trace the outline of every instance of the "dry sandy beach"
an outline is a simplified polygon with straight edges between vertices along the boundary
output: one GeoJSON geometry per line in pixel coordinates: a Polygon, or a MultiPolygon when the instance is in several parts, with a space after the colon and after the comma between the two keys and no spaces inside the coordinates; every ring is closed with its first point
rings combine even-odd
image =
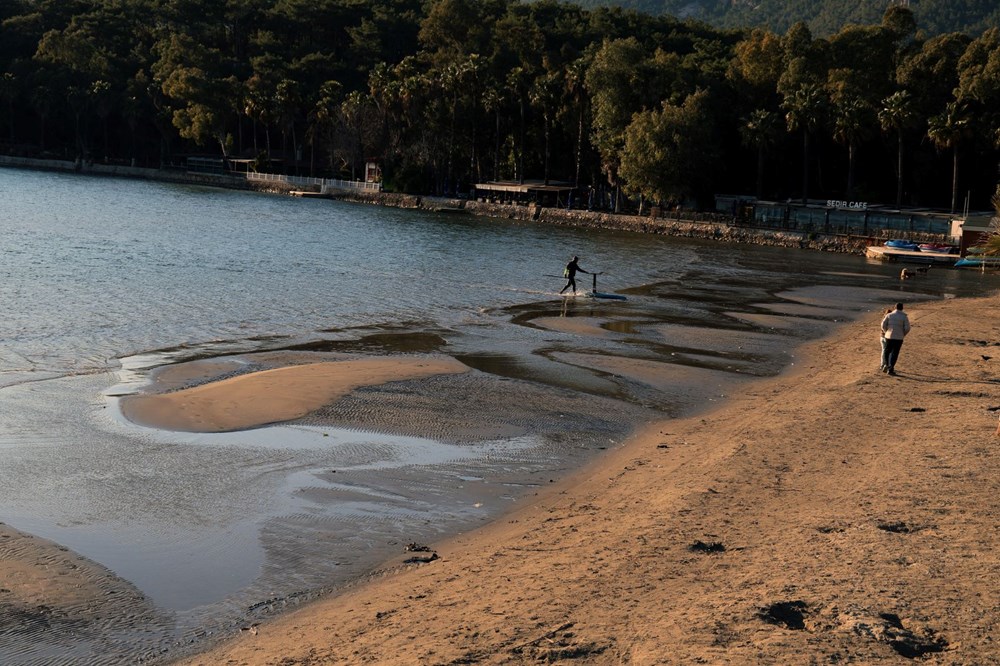
{"type": "MultiPolygon", "coordinates": [[[[779,377],[745,383],[718,407],[692,418],[654,422],[580,472],[519,503],[520,508],[481,530],[403,553],[352,587],[248,630],[203,654],[177,662],[184,665],[405,664],[754,664],[877,663],[987,664],[1000,662],[1000,595],[997,587],[1000,504],[997,422],[1000,411],[1000,297],[908,305],[913,328],[903,347],[896,378],[878,373],[877,314],[871,314],[798,351],[794,367],[779,377]]],[[[464,370],[450,358],[425,356],[308,363],[308,356],[275,356],[263,371],[239,375],[223,361],[205,361],[215,375],[238,375],[171,393],[134,397],[123,411],[137,421],[178,429],[225,430],[294,418],[359,386],[464,370]]],[[[64,548],[0,526],[0,635],[27,622],[91,623],[122,615],[122,604],[131,609],[131,621],[155,614],[132,587],[64,548]]],[[[656,383],[656,367],[602,362],[601,369],[656,383]]],[[[189,369],[178,368],[160,378],[160,386],[190,384],[189,369]]],[[[573,325],[599,333],[594,322],[563,320],[573,325]]]]}
{"type": "Polygon", "coordinates": [[[648,664],[728,664],[883,663],[986,664],[1000,661],[1000,597],[998,593],[1000,494],[997,419],[1000,414],[1000,298],[921,303],[908,309],[914,327],[903,348],[896,378],[878,373],[877,314],[843,327],[833,337],[807,345],[789,373],[748,384],[721,407],[693,418],[654,423],[583,471],[525,502],[518,510],[484,529],[430,546],[431,551],[402,553],[367,581],[261,626],[182,664],[506,664],[527,663],[648,664]]]}

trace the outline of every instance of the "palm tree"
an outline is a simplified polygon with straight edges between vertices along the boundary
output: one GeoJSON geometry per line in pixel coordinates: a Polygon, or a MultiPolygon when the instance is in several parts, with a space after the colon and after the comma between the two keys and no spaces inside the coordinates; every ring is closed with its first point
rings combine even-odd
{"type": "MultiPolygon", "coordinates": [[[[315,146],[317,139],[326,150],[329,161],[329,167],[332,172],[334,165],[334,144],[333,140],[342,94],[342,86],[338,81],[328,80],[319,87],[318,98],[307,115],[307,134],[310,146],[310,175],[313,175],[314,165],[315,146]]],[[[352,159],[351,170],[353,180],[355,175],[355,166],[352,159]]]]}
{"type": "Polygon", "coordinates": [[[848,176],[846,194],[848,200],[853,198],[855,154],[857,145],[866,138],[873,124],[874,116],[873,110],[869,104],[860,98],[851,98],[843,101],[837,105],[833,135],[834,139],[848,147],[848,176]]]}
{"type": "Polygon", "coordinates": [[[826,97],[822,88],[816,84],[806,83],[796,88],[791,94],[786,96],[782,104],[786,114],[785,118],[788,130],[793,132],[801,130],[803,134],[803,183],[802,200],[805,205],[808,200],[808,187],[809,139],[810,135],[820,124],[826,103],[826,97]]]}
{"type": "Polygon", "coordinates": [[[896,131],[898,148],[897,155],[897,182],[896,205],[898,209],[902,202],[903,180],[904,146],[903,136],[904,130],[912,124],[915,118],[914,106],[912,96],[908,91],[902,90],[894,93],[883,100],[881,109],[878,114],[880,124],[883,132],[896,131]]]}
{"type": "Polygon", "coordinates": [[[577,113],[577,129],[575,163],[575,167],[573,184],[574,188],[579,188],[579,183],[584,135],[585,119],[585,106],[587,98],[585,85],[588,62],[584,57],[573,61],[566,66],[565,79],[566,92],[576,109],[577,113]]]}
{"type": "Polygon", "coordinates": [[[533,106],[540,108],[543,121],[543,137],[544,141],[543,158],[543,176],[545,185],[549,185],[550,179],[550,134],[552,122],[558,100],[560,83],[556,74],[547,72],[541,74],[532,84],[529,90],[529,98],[533,106]]]}
{"type": "Polygon", "coordinates": [[[296,129],[296,121],[299,110],[300,102],[299,86],[295,80],[285,78],[276,85],[273,99],[275,116],[281,125],[282,141],[282,150],[287,172],[287,166],[291,160],[294,172],[298,175],[300,154],[296,129]],[[287,136],[290,130],[292,142],[291,159],[289,160],[287,145],[287,136]]]}
{"type": "Polygon", "coordinates": [[[275,83],[270,78],[259,73],[254,73],[246,82],[246,97],[244,101],[244,113],[252,119],[253,123],[255,157],[259,158],[260,154],[257,147],[257,123],[263,124],[265,133],[265,144],[266,160],[270,160],[272,155],[270,137],[270,125],[277,115],[275,107],[275,83]]]}
{"type": "Polygon", "coordinates": [[[251,119],[251,123],[254,151],[255,158],[259,152],[258,148],[257,133],[257,120],[259,115],[258,104],[259,98],[251,91],[244,90],[244,95],[242,99],[243,103],[243,114],[247,117],[251,119]]]}
{"type": "Polygon", "coordinates": [[[781,128],[781,118],[778,113],[764,109],[757,109],[751,113],[749,117],[743,119],[741,129],[741,137],[745,146],[755,148],[757,153],[756,196],[759,200],[762,196],[765,153],[769,148],[773,147],[777,141],[781,128]]]}
{"type": "Polygon", "coordinates": [[[493,180],[498,181],[500,180],[499,160],[501,140],[501,113],[507,101],[505,95],[500,86],[495,84],[487,87],[482,96],[482,104],[485,111],[494,115],[495,126],[494,133],[493,180]]]}
{"type": "Polygon", "coordinates": [[[507,85],[518,101],[520,118],[520,123],[517,158],[516,179],[519,184],[524,182],[525,123],[526,111],[525,99],[528,95],[530,80],[530,73],[524,68],[519,66],[511,69],[507,76],[507,85]]]}
{"type": "Polygon", "coordinates": [[[969,126],[969,120],[966,109],[963,104],[953,101],[948,104],[944,112],[928,119],[928,136],[939,150],[951,149],[953,165],[951,206],[951,212],[955,213],[957,198],[958,151],[961,138],[967,133],[969,126]]]}
{"type": "MultiPolygon", "coordinates": [[[[440,70],[439,81],[442,91],[448,95],[450,104],[450,114],[446,158],[446,170],[444,191],[456,193],[458,178],[453,176],[453,165],[459,113],[463,99],[463,91],[478,87],[477,79],[483,67],[478,54],[472,54],[463,58],[452,61],[440,70]]],[[[470,119],[472,153],[470,163],[473,167],[473,175],[477,174],[475,148],[478,125],[476,121],[477,109],[473,108],[463,115],[470,119]]]]}

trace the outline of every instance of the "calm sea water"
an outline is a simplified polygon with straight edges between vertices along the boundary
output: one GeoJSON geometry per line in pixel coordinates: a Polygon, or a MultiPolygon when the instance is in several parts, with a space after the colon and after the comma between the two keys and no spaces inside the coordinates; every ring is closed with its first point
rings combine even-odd
{"type": "Polygon", "coordinates": [[[935,269],[923,280],[900,283],[897,270],[858,257],[561,228],[185,186],[0,169],[0,521],[66,545],[133,583],[163,615],[156,625],[76,637],[9,634],[0,644],[0,663],[93,663],[128,663],[184,649],[269,611],[364,573],[412,536],[430,539],[479,524],[503,511],[534,485],[575,466],[646,418],[680,412],[736,389],[747,376],[772,374],[794,360],[794,344],[894,301],[980,294],[999,286],[992,276],[935,269]],[[368,391],[315,422],[220,435],[166,433],[132,426],[117,416],[112,395],[130,390],[156,365],[216,355],[291,348],[371,353],[434,351],[452,354],[477,370],[474,379],[442,380],[433,390],[440,399],[483,405],[482,423],[463,438],[460,427],[438,424],[442,436],[406,423],[444,419],[413,396],[368,391]],[[575,253],[588,270],[601,271],[600,288],[629,295],[626,303],[560,299],[562,265],[575,253]],[[612,356],[699,372],[644,384],[593,368],[612,356]],[[604,336],[575,336],[544,324],[551,317],[574,317],[603,326],[604,336]],[[357,423],[356,429],[325,428],[330,421],[357,423]]]}

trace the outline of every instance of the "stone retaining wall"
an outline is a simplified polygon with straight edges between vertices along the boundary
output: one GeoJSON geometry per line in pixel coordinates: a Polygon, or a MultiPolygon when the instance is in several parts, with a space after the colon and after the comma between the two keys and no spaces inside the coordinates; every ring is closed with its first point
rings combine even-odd
{"type": "Polygon", "coordinates": [[[331,197],[338,200],[348,201],[367,204],[410,209],[420,208],[422,197],[415,195],[379,192],[353,191],[344,190],[339,192],[331,192],[331,197]]]}
{"type": "Polygon", "coordinates": [[[542,209],[537,217],[540,222],[579,227],[609,229],[729,242],[796,248],[845,253],[861,253],[873,241],[868,237],[833,235],[798,231],[766,229],[731,225],[727,216],[708,213],[697,214],[695,219],[677,219],[554,209],[542,209]]]}
{"type": "Polygon", "coordinates": [[[682,237],[843,253],[863,253],[866,247],[876,242],[873,238],[857,236],[829,235],[819,233],[755,228],[731,225],[729,216],[714,213],[694,212],[682,212],[682,219],[616,214],[592,211],[570,210],[529,205],[516,205],[464,200],[435,198],[387,193],[345,193],[340,199],[364,203],[430,210],[446,207],[461,208],[476,216],[587,228],[653,233],[682,237]]]}

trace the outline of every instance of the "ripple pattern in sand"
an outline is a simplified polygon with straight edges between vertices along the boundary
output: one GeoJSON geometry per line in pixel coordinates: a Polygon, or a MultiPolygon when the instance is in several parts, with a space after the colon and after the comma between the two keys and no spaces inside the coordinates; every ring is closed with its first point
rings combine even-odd
{"type": "Polygon", "coordinates": [[[163,645],[142,627],[169,626],[172,619],[158,611],[136,588],[102,567],[52,542],[22,533],[0,523],[0,657],[0,664],[22,666],[103,665],[134,663],[136,659],[152,657],[162,650],[163,645]]]}
{"type": "Polygon", "coordinates": [[[649,416],[649,412],[608,398],[584,394],[546,385],[479,373],[467,373],[462,375],[439,376],[416,382],[399,382],[357,390],[349,396],[315,412],[301,422],[316,425],[329,424],[348,428],[377,429],[447,442],[465,443],[519,437],[531,432],[552,442],[571,435],[574,440],[596,446],[623,434],[649,416]]]}

